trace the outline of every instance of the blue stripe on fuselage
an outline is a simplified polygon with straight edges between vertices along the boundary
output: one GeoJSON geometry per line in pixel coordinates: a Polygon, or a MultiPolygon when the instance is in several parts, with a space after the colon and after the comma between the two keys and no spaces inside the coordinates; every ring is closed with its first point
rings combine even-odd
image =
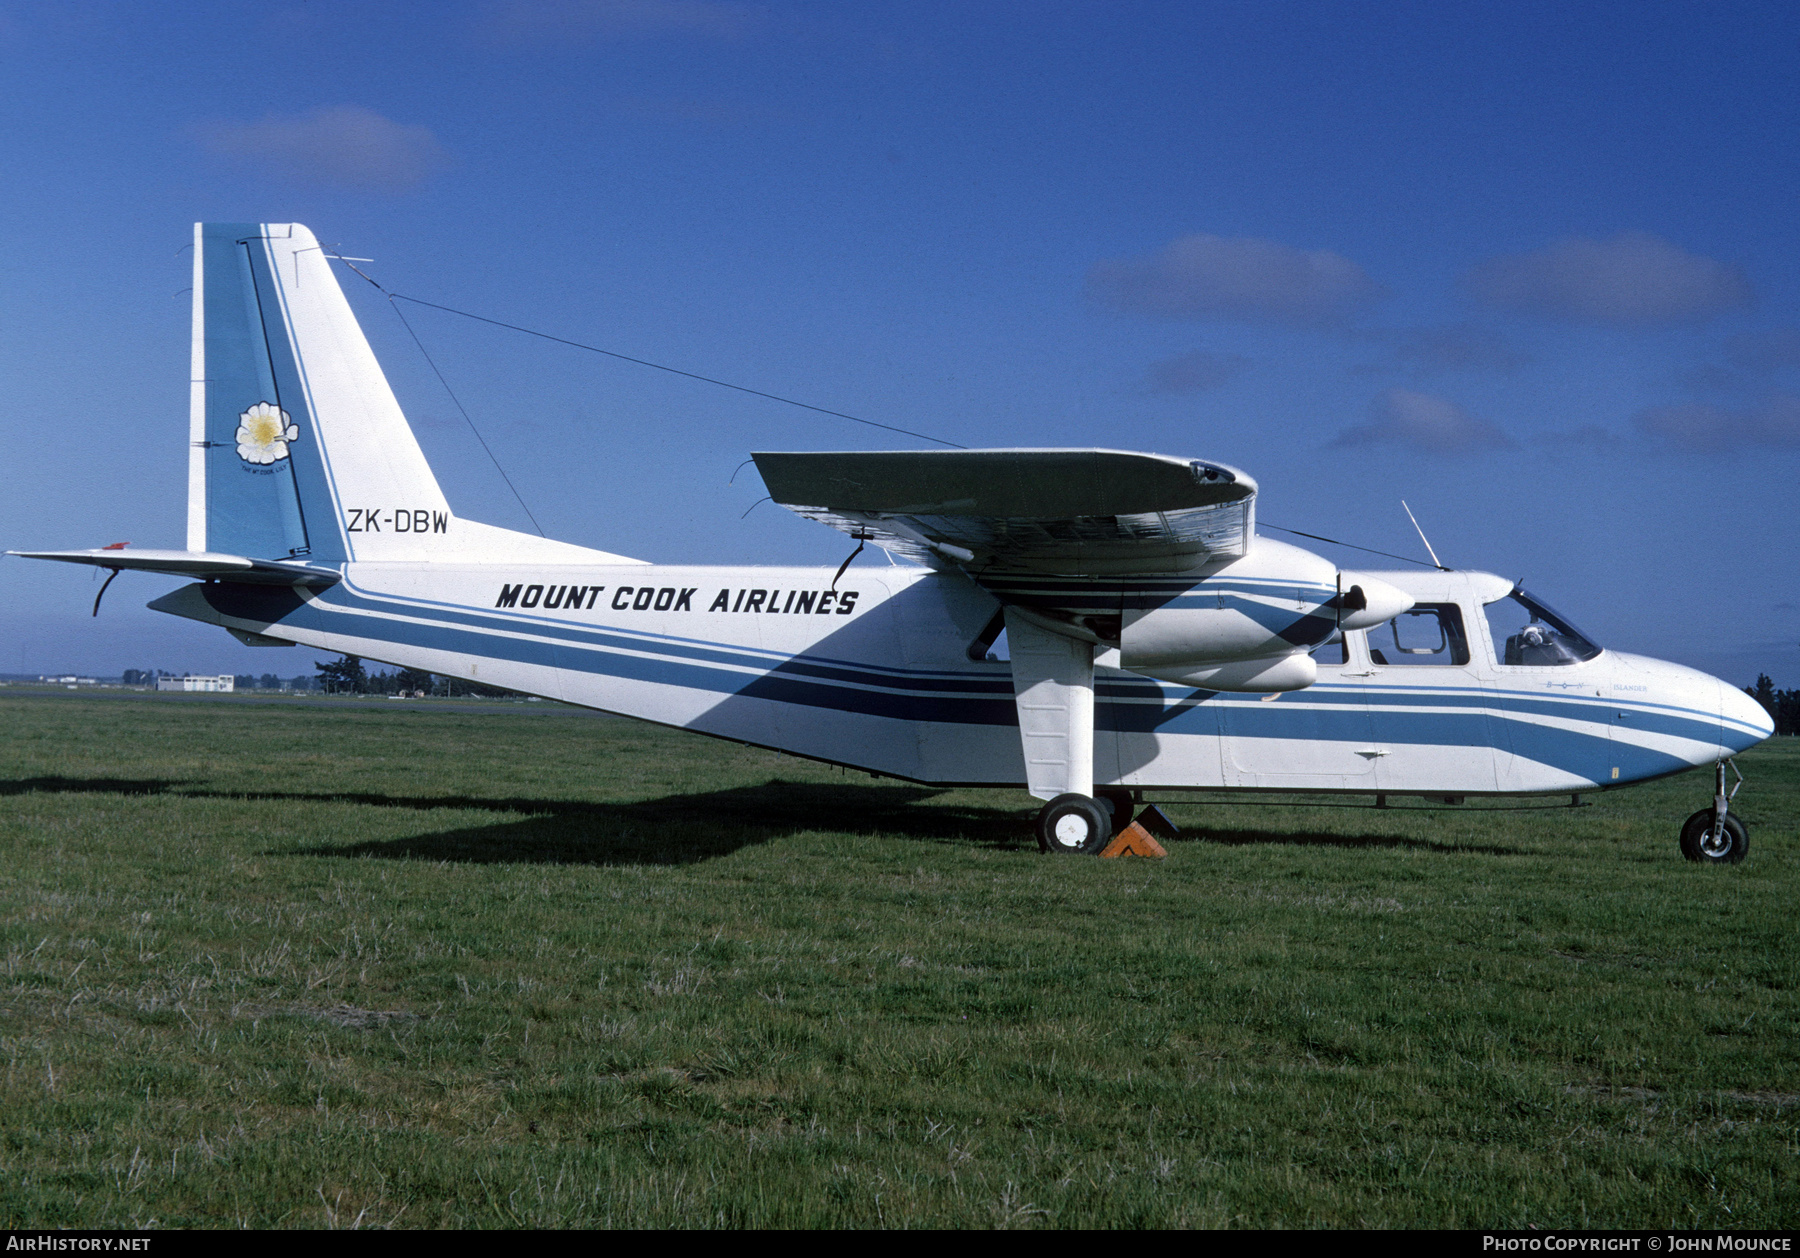
{"type": "MultiPolygon", "coordinates": [[[[786,657],[728,644],[651,634],[445,604],[432,606],[342,585],[304,599],[286,587],[215,584],[204,587],[206,600],[225,615],[252,621],[650,683],[903,720],[989,726],[1016,724],[1009,669],[912,670],[804,654],[786,657]]],[[[1503,749],[1552,766],[1596,764],[1596,743],[1613,747],[1612,759],[1631,778],[1660,775],[1686,765],[1672,756],[1610,737],[1611,710],[1622,705],[1589,698],[1463,687],[1386,689],[1324,681],[1281,702],[1255,701],[1128,676],[1104,675],[1097,679],[1096,727],[1103,729],[1213,736],[1219,732],[1218,706],[1230,706],[1232,735],[1275,738],[1382,739],[1413,745],[1488,746],[1502,729],[1511,737],[1503,749]],[[1598,732],[1568,730],[1532,721],[1532,716],[1581,721],[1598,732]]],[[[1650,731],[1705,743],[1717,741],[1717,718],[1664,705],[1634,704],[1631,731],[1650,731]]]]}

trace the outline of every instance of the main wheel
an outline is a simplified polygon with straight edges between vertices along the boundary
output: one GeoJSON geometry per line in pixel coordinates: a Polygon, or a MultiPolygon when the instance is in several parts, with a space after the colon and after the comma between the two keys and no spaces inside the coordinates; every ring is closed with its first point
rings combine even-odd
{"type": "Polygon", "coordinates": [[[1041,850],[1048,852],[1076,854],[1097,854],[1112,837],[1111,818],[1105,806],[1094,798],[1075,793],[1066,793],[1053,798],[1038,814],[1036,828],[1041,850]]]}
{"type": "Polygon", "coordinates": [[[1690,861],[1705,863],[1737,863],[1745,860],[1748,845],[1746,828],[1736,815],[1727,813],[1722,832],[1716,842],[1712,836],[1714,810],[1707,808],[1693,814],[1682,827],[1680,841],[1681,853],[1690,861]]]}
{"type": "Polygon", "coordinates": [[[1116,835],[1131,824],[1135,806],[1132,793],[1129,789],[1118,787],[1104,787],[1096,790],[1095,795],[1105,805],[1109,803],[1112,807],[1111,834],[1116,835]]]}

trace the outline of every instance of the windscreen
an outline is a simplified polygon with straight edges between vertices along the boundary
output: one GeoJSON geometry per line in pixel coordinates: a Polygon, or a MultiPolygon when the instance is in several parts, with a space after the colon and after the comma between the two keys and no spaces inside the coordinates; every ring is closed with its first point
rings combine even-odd
{"type": "Polygon", "coordinates": [[[1487,605],[1485,611],[1493,638],[1496,656],[1502,664],[1512,666],[1567,666],[1594,659],[1602,649],[1564,618],[1520,587],[1516,587],[1507,597],[1487,605]]]}

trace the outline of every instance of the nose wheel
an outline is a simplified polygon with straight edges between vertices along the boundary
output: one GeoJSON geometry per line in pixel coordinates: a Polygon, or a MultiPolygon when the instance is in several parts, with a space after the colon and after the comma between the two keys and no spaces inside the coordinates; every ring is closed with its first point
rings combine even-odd
{"type": "Polygon", "coordinates": [[[1744,861],[1748,850],[1747,830],[1741,819],[1729,812],[1729,804],[1744,780],[1734,763],[1722,760],[1717,763],[1714,807],[1695,812],[1683,825],[1680,836],[1680,846],[1683,856],[1690,861],[1707,864],[1732,864],[1744,861]],[[1737,780],[1728,792],[1726,788],[1726,767],[1729,762],[1737,780]]]}
{"type": "Polygon", "coordinates": [[[1715,813],[1711,808],[1694,813],[1683,825],[1680,837],[1680,845],[1683,856],[1690,861],[1709,864],[1728,864],[1742,862],[1747,854],[1747,830],[1736,815],[1725,815],[1721,825],[1715,826],[1715,813]]]}

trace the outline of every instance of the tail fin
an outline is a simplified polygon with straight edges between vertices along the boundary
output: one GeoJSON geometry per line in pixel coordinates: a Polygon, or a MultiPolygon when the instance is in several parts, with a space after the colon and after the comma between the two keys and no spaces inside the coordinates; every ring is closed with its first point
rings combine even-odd
{"type": "Polygon", "coordinates": [[[265,559],[308,559],[314,564],[535,555],[547,559],[619,560],[613,556],[455,518],[317,241],[301,224],[196,224],[187,548],[265,559]]]}

